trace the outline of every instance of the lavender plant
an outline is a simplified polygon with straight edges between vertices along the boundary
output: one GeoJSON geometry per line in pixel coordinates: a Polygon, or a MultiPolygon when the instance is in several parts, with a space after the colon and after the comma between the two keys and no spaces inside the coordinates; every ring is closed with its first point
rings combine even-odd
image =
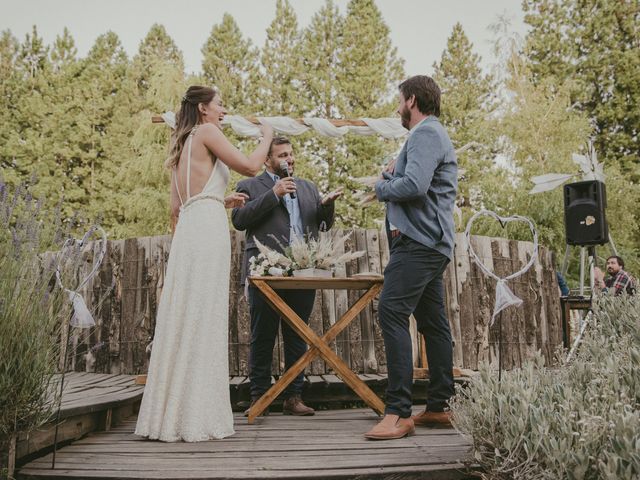
{"type": "MultiPolygon", "coordinates": [[[[55,265],[46,264],[40,255],[44,250],[55,248],[64,236],[60,216],[43,212],[42,203],[33,199],[26,184],[12,189],[0,179],[0,451],[6,451],[19,433],[31,431],[50,419],[56,399],[54,376],[57,370],[60,339],[60,325],[69,308],[60,290],[56,288],[54,275],[55,265]]],[[[11,458],[4,474],[11,476],[11,458]]]]}
{"type": "Polygon", "coordinates": [[[594,315],[575,359],[568,364],[546,367],[541,356],[520,369],[505,373],[500,384],[496,374],[485,367],[467,389],[459,391],[452,404],[455,427],[473,438],[475,458],[485,471],[485,478],[498,479],[640,479],[640,297],[601,297],[595,306],[594,315]]]}

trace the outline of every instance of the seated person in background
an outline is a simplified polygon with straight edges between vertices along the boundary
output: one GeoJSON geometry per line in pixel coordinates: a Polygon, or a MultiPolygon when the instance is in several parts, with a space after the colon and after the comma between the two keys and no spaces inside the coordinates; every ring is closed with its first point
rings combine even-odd
{"type": "Polygon", "coordinates": [[[610,277],[604,278],[604,272],[597,267],[595,269],[595,282],[594,289],[598,290],[604,293],[612,293],[616,296],[626,293],[630,295],[634,295],[636,291],[636,284],[635,280],[630,274],[623,270],[624,266],[624,260],[618,256],[609,256],[606,262],[606,270],[610,277]]]}

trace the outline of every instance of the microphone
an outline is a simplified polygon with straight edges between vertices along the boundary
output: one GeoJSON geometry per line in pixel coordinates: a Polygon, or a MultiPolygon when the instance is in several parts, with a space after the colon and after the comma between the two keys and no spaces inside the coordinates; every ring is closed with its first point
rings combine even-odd
{"type": "MultiPolygon", "coordinates": [[[[287,178],[291,176],[289,172],[288,162],[284,160],[283,159],[280,163],[280,169],[285,173],[286,173],[287,178]]],[[[290,198],[295,199],[296,197],[295,191],[290,193],[290,198]]]]}

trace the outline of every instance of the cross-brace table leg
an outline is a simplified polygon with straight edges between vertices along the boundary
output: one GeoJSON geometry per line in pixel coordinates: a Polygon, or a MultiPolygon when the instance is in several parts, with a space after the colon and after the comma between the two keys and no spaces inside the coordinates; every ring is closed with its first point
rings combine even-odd
{"type": "Polygon", "coordinates": [[[274,385],[251,407],[247,421],[251,424],[273,401],[306,367],[319,354],[334,370],[339,377],[350,387],[380,416],[384,411],[384,404],[381,400],[336,354],[328,345],[368,304],[379,292],[382,288],[381,284],[373,284],[326,333],[320,339],[310,328],[282,299],[264,280],[253,280],[254,284],[264,296],[266,300],[274,309],[311,348],[292,366],[286,371],[274,385]]]}

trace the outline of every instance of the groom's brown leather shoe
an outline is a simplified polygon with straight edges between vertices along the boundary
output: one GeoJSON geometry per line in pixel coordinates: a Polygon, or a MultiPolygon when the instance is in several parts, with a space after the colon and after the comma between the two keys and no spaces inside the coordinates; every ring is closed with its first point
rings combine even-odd
{"type": "Polygon", "coordinates": [[[452,428],[451,419],[451,412],[449,411],[437,412],[425,411],[417,415],[412,416],[413,421],[416,426],[422,426],[440,428],[452,428]]]}
{"type": "Polygon", "coordinates": [[[312,416],[315,414],[315,410],[313,408],[306,406],[299,395],[294,395],[284,401],[283,406],[283,415],[306,416],[312,416]]]}
{"type": "Polygon", "coordinates": [[[390,422],[386,415],[384,419],[368,432],[364,434],[364,437],[371,440],[389,440],[398,439],[415,434],[415,428],[413,420],[409,418],[404,419],[398,418],[396,422],[390,422]]]}
{"type": "MultiPolygon", "coordinates": [[[[244,411],[244,416],[247,417],[249,416],[249,411],[258,400],[259,399],[252,399],[249,408],[244,411]]],[[[267,407],[260,416],[268,416],[269,414],[269,407],[267,407]]]]}

